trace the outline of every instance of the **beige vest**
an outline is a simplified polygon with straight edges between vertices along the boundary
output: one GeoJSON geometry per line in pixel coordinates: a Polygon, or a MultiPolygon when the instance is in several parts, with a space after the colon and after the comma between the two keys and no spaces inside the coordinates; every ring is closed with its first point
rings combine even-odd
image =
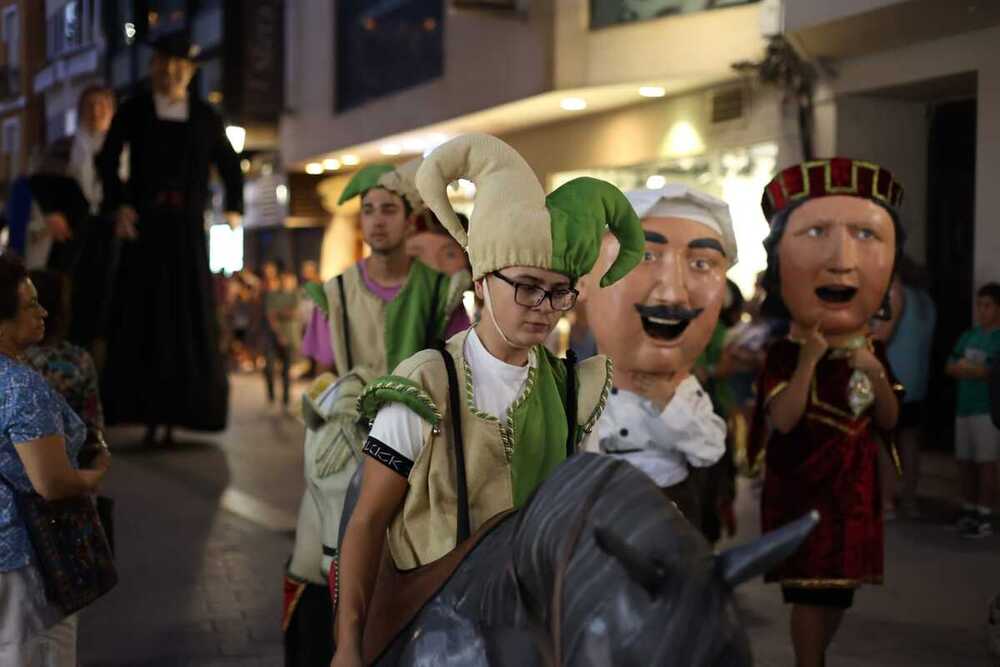
{"type": "MultiPolygon", "coordinates": [[[[371,376],[377,377],[387,373],[384,331],[386,318],[386,303],[370,291],[364,283],[359,266],[355,263],[343,273],[352,360],[355,367],[362,366],[371,372],[371,376]]],[[[352,370],[348,366],[347,343],[343,323],[344,305],[341,300],[336,278],[327,281],[324,288],[328,302],[330,335],[338,378],[342,377],[352,370]]]]}
{"type": "MultiPolygon", "coordinates": [[[[443,556],[456,547],[457,529],[457,502],[454,451],[447,373],[439,352],[425,350],[404,361],[395,374],[410,379],[423,389],[441,413],[442,419],[436,427],[423,420],[422,433],[425,444],[410,473],[409,486],[402,507],[390,524],[387,535],[390,552],[398,568],[405,570],[429,563],[443,556]]],[[[510,464],[504,447],[505,425],[476,411],[464,375],[465,364],[463,350],[468,331],[450,338],[446,348],[455,360],[461,394],[460,399],[465,461],[470,508],[470,527],[473,532],[489,518],[514,506],[510,464]]],[[[597,356],[577,365],[578,391],[578,423],[588,434],[595,425],[605,405],[612,380],[611,365],[605,356],[597,356]]],[[[525,392],[532,391],[530,379],[525,392]]]]}

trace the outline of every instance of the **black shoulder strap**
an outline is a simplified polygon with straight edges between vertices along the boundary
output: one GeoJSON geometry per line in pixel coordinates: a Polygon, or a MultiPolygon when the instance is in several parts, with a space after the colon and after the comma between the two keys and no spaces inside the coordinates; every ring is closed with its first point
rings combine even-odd
{"type": "MultiPolygon", "coordinates": [[[[438,328],[439,322],[437,309],[440,296],[441,286],[446,276],[442,273],[438,273],[433,290],[430,310],[425,333],[425,346],[430,347],[434,347],[439,337],[438,332],[438,328]]],[[[442,330],[440,338],[443,338],[444,333],[442,330]]]]}
{"type": "Polygon", "coordinates": [[[576,453],[577,446],[576,439],[577,415],[577,385],[576,368],[577,358],[574,350],[568,349],[564,361],[566,372],[566,387],[565,410],[567,421],[568,431],[566,447],[566,453],[567,459],[576,453]]]}
{"type": "Polygon", "coordinates": [[[336,277],[341,305],[343,336],[345,341],[347,369],[354,369],[351,345],[351,341],[349,325],[349,318],[345,291],[343,274],[340,274],[336,277]]]}
{"type": "Polygon", "coordinates": [[[440,351],[447,371],[449,386],[449,410],[452,423],[456,465],[457,521],[457,544],[461,544],[471,535],[469,511],[468,491],[464,455],[460,402],[460,390],[454,361],[450,353],[441,347],[440,351]]]}

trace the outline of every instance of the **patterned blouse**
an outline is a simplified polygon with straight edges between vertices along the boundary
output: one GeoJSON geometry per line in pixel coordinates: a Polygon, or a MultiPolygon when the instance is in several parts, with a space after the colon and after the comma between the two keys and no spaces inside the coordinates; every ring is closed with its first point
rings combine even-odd
{"type": "Polygon", "coordinates": [[[48,381],[51,387],[64,397],[69,406],[83,419],[89,431],[104,431],[104,420],[103,409],[100,397],[98,374],[94,363],[89,353],[76,345],[64,341],[52,345],[33,347],[29,349],[25,356],[29,364],[48,381]]]}
{"type": "Polygon", "coordinates": [[[65,437],[67,455],[73,468],[78,467],[77,456],[86,439],[86,426],[60,395],[50,387],[43,377],[26,365],[0,354],[0,573],[24,567],[31,563],[34,557],[25,526],[19,515],[16,505],[14,491],[26,493],[34,490],[14,445],[50,436],[57,435],[65,437]]]}

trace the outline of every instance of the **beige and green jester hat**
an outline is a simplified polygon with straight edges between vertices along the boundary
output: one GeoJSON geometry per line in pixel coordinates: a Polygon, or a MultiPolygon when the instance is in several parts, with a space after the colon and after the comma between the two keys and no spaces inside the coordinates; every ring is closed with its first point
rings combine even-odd
{"type": "Polygon", "coordinates": [[[575,280],[589,272],[598,258],[604,233],[609,229],[619,239],[621,248],[615,260],[601,279],[602,286],[610,285],[624,276],[641,261],[645,243],[641,224],[623,193],[610,183],[589,176],[573,179],[546,196],[532,169],[514,149],[496,137],[484,134],[466,134],[439,146],[425,159],[416,174],[416,188],[426,204],[469,255],[475,281],[493,272],[511,266],[525,266],[558,272],[575,280]],[[476,184],[475,206],[466,232],[452,208],[447,195],[447,186],[461,177],[476,184]]]}
{"type": "Polygon", "coordinates": [[[356,196],[363,197],[370,190],[377,187],[383,188],[398,195],[404,199],[413,212],[420,212],[424,207],[423,201],[414,183],[414,178],[423,159],[418,157],[398,166],[387,164],[374,164],[366,166],[356,172],[352,177],[338,199],[338,205],[342,205],[356,196]]]}

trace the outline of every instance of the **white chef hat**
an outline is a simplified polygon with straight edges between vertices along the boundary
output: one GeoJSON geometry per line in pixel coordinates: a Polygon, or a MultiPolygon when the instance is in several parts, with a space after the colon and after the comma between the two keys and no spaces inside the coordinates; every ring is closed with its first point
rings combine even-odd
{"type": "Polygon", "coordinates": [[[731,266],[737,263],[737,247],[732,220],[728,205],[720,199],[682,184],[668,184],[661,188],[655,189],[644,189],[627,192],[626,196],[640,219],[657,217],[662,218],[670,217],[687,219],[699,223],[720,234],[724,251],[731,266]]]}

